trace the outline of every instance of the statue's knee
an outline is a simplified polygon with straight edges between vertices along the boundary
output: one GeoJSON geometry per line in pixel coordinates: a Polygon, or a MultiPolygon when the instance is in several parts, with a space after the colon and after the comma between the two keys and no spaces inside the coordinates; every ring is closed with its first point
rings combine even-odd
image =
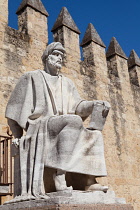
{"type": "Polygon", "coordinates": [[[65,119],[64,119],[67,126],[75,128],[79,128],[80,129],[83,125],[83,123],[81,117],[77,115],[69,115],[65,116],[65,119]]]}

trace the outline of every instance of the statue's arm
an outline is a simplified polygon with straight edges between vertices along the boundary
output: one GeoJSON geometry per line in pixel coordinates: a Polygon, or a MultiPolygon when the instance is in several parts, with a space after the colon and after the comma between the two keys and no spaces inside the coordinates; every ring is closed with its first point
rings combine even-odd
{"type": "Polygon", "coordinates": [[[92,112],[94,106],[94,102],[92,101],[83,101],[77,106],[76,110],[76,114],[82,117],[83,118],[85,118],[89,116],[92,112]]]}
{"type": "Polygon", "coordinates": [[[18,139],[22,137],[23,135],[23,129],[19,126],[17,122],[11,119],[8,119],[8,124],[10,128],[10,130],[11,130],[14,137],[14,138],[18,138],[18,139]]]}
{"type": "Polygon", "coordinates": [[[76,114],[82,117],[82,118],[86,118],[87,117],[92,113],[94,105],[97,103],[99,103],[104,104],[106,108],[110,108],[110,106],[109,102],[105,101],[97,100],[93,101],[83,101],[77,106],[76,110],[76,114]]]}

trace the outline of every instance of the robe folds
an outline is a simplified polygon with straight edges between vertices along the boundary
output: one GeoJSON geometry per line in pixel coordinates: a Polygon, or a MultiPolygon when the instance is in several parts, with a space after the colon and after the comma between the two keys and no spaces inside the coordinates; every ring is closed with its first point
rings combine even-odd
{"type": "MultiPolygon", "coordinates": [[[[55,84],[52,76],[41,70],[35,70],[37,71],[27,72],[21,77],[12,93],[7,106],[6,113],[6,117],[17,122],[19,126],[26,131],[25,139],[28,143],[28,148],[30,156],[29,160],[30,160],[28,172],[29,180],[32,188],[33,194],[41,194],[42,192],[43,178],[44,166],[61,169],[66,171],[92,175],[97,176],[106,176],[106,169],[104,157],[104,149],[102,135],[99,131],[92,131],[82,128],[79,138],[74,140],[76,142],[68,142],[68,148],[63,147],[59,148],[59,140],[56,135],[54,138],[50,137],[48,130],[48,122],[51,117],[62,115],[75,115],[76,107],[83,101],[79,95],[72,81],[65,77],[60,75],[57,81],[58,89],[54,88],[55,84]],[[64,152],[68,150],[68,153],[64,152]]],[[[23,145],[19,146],[23,149],[23,145]]]]}

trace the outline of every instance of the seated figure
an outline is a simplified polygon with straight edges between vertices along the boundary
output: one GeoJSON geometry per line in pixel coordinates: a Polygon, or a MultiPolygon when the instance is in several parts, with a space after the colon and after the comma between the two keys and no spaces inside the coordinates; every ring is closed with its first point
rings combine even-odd
{"type": "Polygon", "coordinates": [[[90,124],[89,128],[84,128],[82,119],[86,118],[91,114],[94,121],[94,113],[98,114],[98,109],[94,112],[94,108],[98,106],[103,106],[102,115],[104,119],[105,119],[110,106],[108,102],[104,101],[88,101],[81,99],[72,81],[64,76],[60,74],[65,50],[60,42],[54,42],[48,45],[42,57],[45,71],[37,70],[25,73],[19,80],[9,100],[6,111],[6,116],[8,119],[8,123],[15,138],[13,142],[15,145],[19,145],[21,180],[21,196],[33,198],[45,197],[43,178],[44,168],[45,166],[56,169],[56,172],[53,177],[57,191],[73,189],[72,187],[68,187],[65,178],[66,172],[72,172],[89,175],[88,183],[85,190],[96,190],[107,191],[108,187],[98,184],[95,177],[103,177],[107,175],[104,154],[104,148],[102,135],[100,129],[90,124]]]}

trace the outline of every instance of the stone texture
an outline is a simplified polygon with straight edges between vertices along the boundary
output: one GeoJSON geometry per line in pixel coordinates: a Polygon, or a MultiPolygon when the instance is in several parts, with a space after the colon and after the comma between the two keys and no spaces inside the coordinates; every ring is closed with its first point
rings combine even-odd
{"type": "Polygon", "coordinates": [[[127,59],[127,58],[121,47],[115,37],[114,36],[111,40],[110,44],[106,53],[106,56],[109,57],[116,54],[117,55],[118,55],[126,59],[127,59]]]}
{"type": "Polygon", "coordinates": [[[94,129],[97,130],[95,129],[102,131],[106,120],[106,118],[108,114],[110,107],[109,103],[108,106],[108,108],[104,109],[105,105],[106,104],[102,104],[99,100],[94,106],[93,113],[92,111],[90,123],[88,128],[90,129],[94,129]]]}
{"type": "Polygon", "coordinates": [[[0,30],[2,33],[3,26],[4,28],[7,24],[8,22],[8,0],[1,0],[0,3],[0,19],[1,25],[0,30]]]}
{"type": "MultiPolygon", "coordinates": [[[[112,114],[113,122],[114,126],[114,130],[116,134],[116,140],[114,139],[116,142],[117,152],[117,156],[122,158],[124,165],[123,167],[128,167],[127,171],[126,172],[124,168],[124,174],[126,174],[128,170],[130,174],[127,174],[127,180],[131,179],[132,176],[133,178],[133,166],[129,164],[128,160],[128,156],[124,153],[130,154],[128,155],[132,157],[133,150],[137,147],[138,143],[138,130],[134,128],[136,125],[132,128],[132,124],[131,123],[135,117],[135,123],[139,123],[140,119],[135,116],[140,112],[138,110],[136,115],[134,109],[133,109],[135,101],[134,100],[130,83],[128,70],[127,61],[126,59],[119,56],[120,55],[115,55],[109,58],[108,59],[108,68],[110,71],[110,68],[115,71],[117,71],[117,74],[112,74],[112,71],[109,72],[110,82],[109,87],[111,103],[112,108],[114,111],[112,114]],[[127,144],[127,139],[132,138],[133,140],[133,129],[135,129],[136,134],[135,143],[133,142],[135,144],[127,144]],[[127,129],[129,128],[130,130],[127,129]],[[126,150],[127,147],[127,152],[126,150]]],[[[135,202],[131,200],[132,196],[131,192],[129,193],[128,193],[131,187],[129,186],[125,183],[120,180],[119,179],[115,185],[113,185],[115,192],[116,192],[120,194],[124,188],[127,195],[127,197],[128,201],[135,202]]],[[[138,161],[138,159],[133,158],[132,162],[138,161]]],[[[120,168],[118,164],[117,163],[118,171],[119,172],[120,168]]],[[[111,155],[114,160],[113,156],[115,155],[111,155]]],[[[138,146],[137,150],[140,147],[138,146]]]]}
{"type": "Polygon", "coordinates": [[[102,40],[101,39],[99,35],[94,27],[92,23],[89,23],[89,24],[86,31],[83,39],[81,43],[81,47],[82,46],[88,43],[89,42],[93,41],[94,42],[100,45],[105,48],[106,47],[102,40]]]}
{"type": "MultiPolygon", "coordinates": [[[[6,131],[6,127],[7,123],[5,118],[4,109],[6,105],[9,95],[17,82],[17,80],[21,75],[27,71],[30,71],[36,68],[43,68],[41,57],[42,53],[42,49],[45,49],[48,38],[47,31],[47,20],[45,15],[43,15],[32,8],[28,7],[30,14],[30,16],[28,12],[28,22],[32,20],[32,24],[34,21],[33,29],[36,24],[36,29],[32,34],[30,29],[30,35],[17,30],[11,28],[6,25],[6,20],[8,16],[8,11],[7,7],[8,5],[8,1],[2,1],[0,3],[3,3],[3,6],[1,8],[3,8],[3,17],[5,17],[5,23],[4,19],[0,18],[0,24],[4,27],[0,27],[0,31],[1,36],[0,43],[0,63],[1,67],[0,74],[1,81],[0,82],[0,90],[1,88],[0,96],[1,100],[0,105],[1,114],[0,115],[0,135],[7,135],[6,131]],[[28,62],[27,60],[32,57],[34,57],[33,61],[28,62]],[[42,30],[40,30],[41,24],[42,26],[42,30]],[[37,32],[38,36],[35,34],[37,32]],[[2,20],[2,25],[1,23],[2,20]]],[[[12,198],[12,196],[4,196],[0,199],[2,203],[7,200],[12,198]]],[[[24,20],[23,25],[27,20],[27,18],[25,17],[26,21],[24,20]]]]}
{"type": "Polygon", "coordinates": [[[60,27],[65,26],[69,28],[75,32],[79,34],[80,34],[80,32],[74,21],[68,11],[66,7],[63,7],[54,25],[52,29],[52,32],[56,30],[56,29],[60,27]]]}
{"type": "Polygon", "coordinates": [[[16,12],[16,14],[20,14],[26,7],[31,7],[37,11],[48,17],[49,15],[41,1],[42,0],[23,0],[20,5],[16,12]]]}
{"type": "Polygon", "coordinates": [[[13,210],[18,208],[19,210],[23,210],[29,208],[31,210],[45,210],[43,209],[52,210],[75,210],[73,209],[80,210],[113,210],[111,209],[118,210],[133,210],[133,207],[131,205],[127,204],[118,204],[120,205],[112,204],[82,204],[84,205],[78,204],[61,204],[49,205],[43,204],[42,200],[41,202],[39,201],[41,203],[33,202],[28,202],[27,204],[21,203],[14,205],[13,204],[10,206],[2,206],[3,210],[13,210]]]}
{"type": "Polygon", "coordinates": [[[72,191],[72,195],[71,197],[67,197],[67,199],[66,199],[65,198],[65,194],[64,197],[61,195],[61,192],[53,193],[48,193],[47,195],[53,200],[59,198],[58,201],[61,205],[63,202],[62,200],[61,202],[61,196],[65,201],[65,203],[74,204],[91,204],[95,203],[112,204],[126,204],[126,203],[125,199],[121,198],[116,198],[115,195],[114,191],[109,191],[106,193],[98,191],[89,192],[87,191],[72,191]]]}
{"type": "Polygon", "coordinates": [[[60,26],[62,27],[58,28],[54,31],[53,32],[54,41],[58,41],[62,43],[62,44],[65,48],[66,52],[66,57],[65,55],[63,67],[61,70],[61,71],[64,75],[69,77],[69,78],[73,79],[73,80],[76,85],[79,84],[81,85],[81,88],[78,90],[81,91],[82,85],[82,80],[81,82],[79,71],[80,73],[80,64],[79,66],[80,61],[80,57],[81,57],[80,53],[79,38],[79,34],[71,29],[65,26],[60,26]],[[78,83],[77,81],[78,78],[78,83]],[[75,73],[76,71],[76,75],[75,73]],[[70,43],[72,44],[69,44],[70,43]],[[72,52],[74,53],[71,53],[72,52]]]}
{"type": "Polygon", "coordinates": [[[39,12],[30,7],[26,7],[24,11],[20,11],[22,12],[18,15],[18,24],[19,32],[21,32],[32,36],[32,44],[34,44],[38,45],[38,49],[42,48],[41,42],[47,43],[48,41],[48,27],[46,23],[47,23],[47,17],[43,15],[39,12]]]}
{"type": "Polygon", "coordinates": [[[9,185],[1,185],[0,183],[0,194],[10,193],[9,192],[9,185]]]}
{"type": "Polygon", "coordinates": [[[134,65],[130,67],[129,70],[130,83],[138,87],[139,87],[140,82],[139,73],[139,68],[136,66],[134,65]]]}
{"type": "Polygon", "coordinates": [[[89,204],[94,204],[93,206],[96,204],[100,205],[103,207],[109,207],[116,206],[116,208],[123,207],[124,209],[127,207],[133,208],[125,203],[125,199],[123,199],[115,198],[115,195],[113,191],[108,191],[107,193],[99,192],[87,192],[73,191],[71,197],[68,193],[68,196],[67,193],[62,194],[61,192],[53,193],[48,193],[47,195],[49,196],[48,199],[40,200],[39,199],[13,203],[6,204],[0,207],[1,210],[1,208],[4,210],[11,209],[30,208],[36,207],[40,208],[40,207],[44,208],[48,207],[49,209],[49,205],[52,205],[53,207],[56,205],[62,206],[62,207],[66,205],[69,208],[71,208],[73,203],[74,206],[75,204],[75,208],[79,207],[79,206],[83,207],[87,207],[91,205],[89,204]]]}
{"type": "Polygon", "coordinates": [[[128,59],[128,68],[132,68],[134,66],[140,66],[140,60],[138,56],[134,50],[133,49],[130,53],[130,55],[128,59]]]}

